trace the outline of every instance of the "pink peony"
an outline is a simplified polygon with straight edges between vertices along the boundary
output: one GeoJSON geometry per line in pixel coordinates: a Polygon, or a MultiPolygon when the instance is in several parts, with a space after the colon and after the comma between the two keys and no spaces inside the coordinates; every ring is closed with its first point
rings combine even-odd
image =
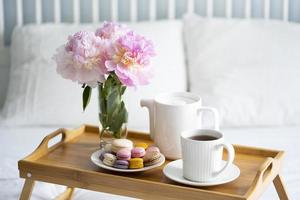
{"type": "Polygon", "coordinates": [[[82,84],[84,83],[92,87],[96,87],[98,82],[105,83],[105,79],[109,73],[115,73],[123,84],[127,86],[132,86],[145,85],[149,83],[149,80],[152,76],[152,69],[150,66],[150,59],[154,54],[154,50],[152,42],[130,30],[124,25],[118,24],[111,22],[105,22],[101,28],[97,29],[96,33],[85,31],[76,32],[73,36],[69,36],[67,44],[59,48],[54,58],[57,64],[57,71],[62,77],[76,81],[82,84]]]}
{"type": "Polygon", "coordinates": [[[153,46],[152,42],[137,34],[131,31],[123,35],[118,38],[112,45],[109,51],[110,59],[105,62],[105,65],[108,71],[114,71],[117,76],[122,83],[127,86],[145,85],[149,83],[149,80],[152,76],[152,70],[150,66],[150,58],[155,55],[153,46]]]}
{"type": "Polygon", "coordinates": [[[54,58],[57,64],[57,71],[63,78],[70,79],[73,81],[77,81],[82,84],[84,83],[92,87],[96,87],[98,82],[104,82],[105,80],[104,74],[108,73],[104,65],[106,55],[105,50],[107,46],[109,46],[107,41],[102,40],[101,38],[96,36],[94,32],[82,31],[75,33],[73,36],[69,36],[67,44],[59,48],[54,58]]]}
{"type": "Polygon", "coordinates": [[[119,37],[129,32],[129,30],[126,26],[122,24],[118,24],[113,22],[107,22],[105,21],[102,27],[97,29],[95,34],[103,39],[107,39],[114,40],[118,39],[119,37]]]}

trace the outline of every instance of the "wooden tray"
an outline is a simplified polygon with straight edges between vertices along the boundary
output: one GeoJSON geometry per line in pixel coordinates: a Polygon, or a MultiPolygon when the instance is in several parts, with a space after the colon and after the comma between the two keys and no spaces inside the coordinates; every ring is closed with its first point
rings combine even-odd
{"type": "MultiPolygon", "coordinates": [[[[70,199],[75,188],[80,188],[122,195],[144,199],[183,199],[228,200],[257,199],[263,192],[267,186],[274,182],[278,193],[281,199],[288,199],[279,174],[284,153],[283,151],[272,150],[234,145],[236,154],[234,163],[241,169],[241,176],[233,182],[222,185],[209,187],[192,187],[176,183],[166,178],[162,172],[164,165],[158,168],[145,172],[128,174],[108,171],[100,168],[93,164],[89,156],[98,149],[99,143],[98,128],[94,126],[84,125],[78,129],[72,130],[60,129],[45,137],[36,150],[31,154],[18,162],[19,172],[21,177],[26,179],[25,184],[20,199],[29,199],[35,180],[69,186],[67,191],[57,199],[70,199]],[[53,146],[48,147],[49,141],[61,135],[61,140],[53,146]]],[[[148,135],[137,132],[129,131],[128,138],[136,142],[141,141],[152,143],[148,135]]],[[[226,151],[223,156],[226,157],[226,151]]],[[[165,164],[169,163],[168,159],[165,164]]]]}

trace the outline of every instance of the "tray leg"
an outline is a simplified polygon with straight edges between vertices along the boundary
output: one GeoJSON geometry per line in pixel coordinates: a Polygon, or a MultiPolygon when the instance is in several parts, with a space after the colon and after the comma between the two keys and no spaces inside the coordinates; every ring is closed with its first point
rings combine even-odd
{"type": "Polygon", "coordinates": [[[75,188],[69,187],[67,187],[66,191],[59,195],[59,196],[54,199],[56,200],[71,200],[74,192],[75,188]]]}
{"type": "Polygon", "coordinates": [[[34,187],[35,181],[31,179],[25,179],[25,181],[22,191],[20,198],[20,200],[29,200],[31,196],[33,188],[34,187]]]}
{"type": "Polygon", "coordinates": [[[273,183],[275,187],[277,192],[280,199],[281,200],[289,200],[288,195],[286,190],[282,179],[280,175],[278,174],[273,181],[273,183]]]}

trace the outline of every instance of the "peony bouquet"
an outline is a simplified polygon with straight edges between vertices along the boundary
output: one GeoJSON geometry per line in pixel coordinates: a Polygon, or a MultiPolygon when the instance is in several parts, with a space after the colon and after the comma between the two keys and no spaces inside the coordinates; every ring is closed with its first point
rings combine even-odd
{"type": "Polygon", "coordinates": [[[150,65],[150,60],[154,55],[154,47],[151,41],[133,31],[124,25],[111,22],[104,22],[103,26],[94,32],[88,31],[80,31],[69,37],[67,43],[58,48],[54,58],[57,64],[57,71],[63,78],[72,80],[82,84],[83,92],[83,109],[84,111],[89,102],[93,88],[98,87],[99,91],[99,101],[100,109],[99,118],[101,126],[100,137],[106,132],[110,133],[116,138],[122,137],[122,132],[126,131],[123,126],[127,124],[128,113],[122,97],[127,87],[135,87],[148,84],[152,74],[152,69],[150,65]]]}

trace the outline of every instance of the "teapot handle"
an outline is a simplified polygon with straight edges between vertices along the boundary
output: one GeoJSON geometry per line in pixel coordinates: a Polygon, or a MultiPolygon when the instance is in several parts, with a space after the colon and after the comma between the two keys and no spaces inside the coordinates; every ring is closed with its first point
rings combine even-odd
{"type": "Polygon", "coordinates": [[[217,109],[210,107],[200,107],[197,112],[199,116],[200,114],[200,113],[204,111],[208,111],[212,113],[214,117],[214,128],[215,130],[219,130],[219,114],[217,109]]]}
{"type": "Polygon", "coordinates": [[[154,134],[155,124],[154,126],[155,121],[154,116],[155,116],[154,111],[155,113],[154,108],[154,100],[150,99],[141,99],[140,103],[141,107],[147,107],[149,112],[150,129],[150,136],[153,141],[154,139],[154,134]]]}

